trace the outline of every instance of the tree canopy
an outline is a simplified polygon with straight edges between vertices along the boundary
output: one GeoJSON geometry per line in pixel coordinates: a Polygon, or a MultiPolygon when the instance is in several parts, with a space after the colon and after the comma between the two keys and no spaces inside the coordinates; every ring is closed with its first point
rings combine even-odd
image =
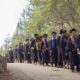
{"type": "Polygon", "coordinates": [[[29,3],[25,8],[23,11],[23,14],[22,12],[21,17],[18,22],[15,33],[14,34],[10,41],[11,41],[11,45],[9,46],[16,47],[14,46],[20,42],[24,42],[26,38],[32,38],[34,34],[35,33],[44,34],[42,33],[47,33],[49,34],[54,30],[58,31],[60,27],[61,28],[64,28],[69,29],[73,27],[77,28],[80,32],[80,0],[28,0],[29,2],[29,3]]]}

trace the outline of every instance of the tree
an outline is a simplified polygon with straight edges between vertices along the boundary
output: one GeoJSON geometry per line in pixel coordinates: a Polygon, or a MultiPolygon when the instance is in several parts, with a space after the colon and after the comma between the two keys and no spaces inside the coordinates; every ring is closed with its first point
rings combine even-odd
{"type": "MultiPolygon", "coordinates": [[[[38,33],[42,35],[42,34],[46,33],[50,34],[53,30],[59,31],[59,28],[64,28],[69,29],[73,27],[78,28],[76,29],[80,30],[80,13],[79,15],[80,11],[80,0],[29,0],[29,4],[24,8],[26,9],[23,9],[23,14],[22,12],[21,17],[18,22],[16,30],[11,40],[11,45],[15,47],[16,44],[19,44],[19,42],[23,42],[24,44],[25,39],[28,38],[32,38],[34,33],[38,33]]],[[[49,36],[50,38],[50,35],[49,36]]]]}

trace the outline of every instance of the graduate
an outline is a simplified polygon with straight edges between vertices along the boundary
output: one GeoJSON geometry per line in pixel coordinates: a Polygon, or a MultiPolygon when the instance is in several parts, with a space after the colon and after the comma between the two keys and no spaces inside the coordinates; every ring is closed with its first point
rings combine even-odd
{"type": "Polygon", "coordinates": [[[36,40],[36,48],[37,52],[38,62],[40,64],[42,64],[42,52],[41,48],[42,38],[40,35],[36,40]]]}
{"type": "Polygon", "coordinates": [[[69,40],[69,36],[66,29],[65,31],[64,29],[62,39],[62,54],[63,62],[63,66],[64,68],[68,68],[69,66],[69,52],[68,48],[69,40]]]}
{"type": "Polygon", "coordinates": [[[25,61],[26,59],[28,63],[31,63],[31,51],[30,44],[30,40],[28,39],[26,39],[25,50],[25,61]]]}
{"type": "Polygon", "coordinates": [[[51,35],[52,37],[50,41],[50,60],[52,67],[54,62],[55,66],[56,67],[57,67],[58,59],[57,44],[56,33],[56,32],[52,32],[51,35]]]}
{"type": "Polygon", "coordinates": [[[19,46],[19,59],[20,63],[23,63],[24,61],[24,48],[22,43],[20,41],[19,46]]]}
{"type": "Polygon", "coordinates": [[[32,63],[37,64],[38,60],[37,51],[36,46],[36,42],[38,38],[38,36],[40,35],[36,34],[34,35],[34,39],[31,40],[31,55],[32,63]]]}
{"type": "Polygon", "coordinates": [[[50,61],[50,60],[49,47],[49,43],[47,37],[48,39],[48,35],[46,34],[44,34],[42,40],[41,49],[42,47],[42,61],[43,65],[47,64],[45,65],[48,66],[50,61]]]}
{"type": "Polygon", "coordinates": [[[70,34],[69,45],[69,49],[71,56],[70,54],[71,64],[71,69],[73,73],[75,69],[75,65],[76,67],[76,71],[79,71],[79,56],[77,50],[77,37],[76,39],[77,34],[76,36],[77,30],[73,28],[70,30],[70,34]]]}
{"type": "MultiPolygon", "coordinates": [[[[77,50],[79,57],[79,65],[80,65],[80,32],[77,38],[77,50]]],[[[79,66],[79,70],[80,70],[80,66],[79,66]]]]}
{"type": "Polygon", "coordinates": [[[63,59],[62,46],[62,39],[64,31],[65,30],[61,29],[58,36],[57,41],[58,54],[58,66],[59,68],[63,68],[63,59]]]}

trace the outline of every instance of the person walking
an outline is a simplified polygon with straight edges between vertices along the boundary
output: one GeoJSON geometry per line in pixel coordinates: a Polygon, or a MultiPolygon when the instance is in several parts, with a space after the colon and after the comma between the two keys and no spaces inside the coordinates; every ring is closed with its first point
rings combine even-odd
{"type": "Polygon", "coordinates": [[[56,68],[58,63],[58,58],[57,45],[56,32],[52,32],[51,35],[52,37],[50,41],[50,60],[52,67],[54,62],[55,66],[56,68]]]}
{"type": "Polygon", "coordinates": [[[72,72],[74,72],[75,68],[76,65],[76,70],[79,71],[79,57],[77,51],[77,40],[76,36],[77,30],[73,28],[73,29],[70,30],[70,34],[69,43],[69,49],[71,56],[70,54],[71,64],[70,64],[72,72]]]}

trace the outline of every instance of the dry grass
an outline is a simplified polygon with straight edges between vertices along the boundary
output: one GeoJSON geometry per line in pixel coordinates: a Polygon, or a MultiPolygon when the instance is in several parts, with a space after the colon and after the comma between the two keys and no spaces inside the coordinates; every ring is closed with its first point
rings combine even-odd
{"type": "Polygon", "coordinates": [[[8,71],[1,73],[0,74],[0,80],[12,80],[10,75],[8,71]]]}

